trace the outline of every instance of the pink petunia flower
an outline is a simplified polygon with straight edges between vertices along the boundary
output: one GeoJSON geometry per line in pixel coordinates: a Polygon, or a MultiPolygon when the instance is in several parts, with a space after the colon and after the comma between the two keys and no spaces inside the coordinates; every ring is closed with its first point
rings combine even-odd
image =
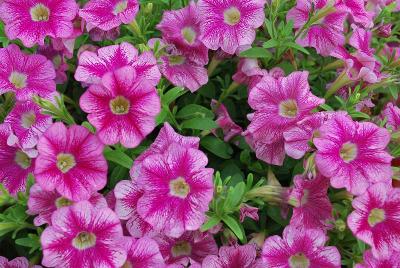
{"type": "Polygon", "coordinates": [[[351,19],[351,22],[353,22],[362,26],[365,28],[372,28],[373,26],[373,19],[374,13],[370,11],[367,11],[365,4],[366,1],[362,0],[337,0],[336,7],[337,8],[346,11],[351,19]]]}
{"type": "Polygon", "coordinates": [[[261,69],[258,63],[258,59],[246,58],[241,58],[238,64],[236,73],[232,76],[232,80],[240,84],[249,85],[249,89],[253,87],[261,80],[262,76],[267,75],[268,75],[268,71],[266,70],[261,69]]]}
{"type": "MultiPolygon", "coordinates": [[[[343,31],[344,29],[344,22],[347,15],[345,11],[331,7],[332,11],[328,12],[326,15],[319,19],[319,21],[310,26],[307,30],[300,35],[296,42],[302,46],[314,47],[318,53],[324,56],[328,56],[332,50],[345,43],[345,39],[343,31]]],[[[317,0],[298,0],[296,5],[287,14],[287,21],[292,20],[294,23],[294,28],[297,30],[301,29],[307,22],[311,13],[325,12],[330,7],[331,3],[337,1],[317,0]],[[313,6],[315,10],[311,10],[313,6]]]]}
{"type": "Polygon", "coordinates": [[[52,217],[52,225],[46,228],[41,235],[41,242],[43,250],[43,256],[42,265],[49,267],[64,267],[68,268],[77,267],[103,267],[107,268],[120,267],[124,264],[127,258],[127,254],[126,250],[121,242],[123,238],[122,229],[119,219],[111,209],[107,208],[97,209],[85,200],[72,206],[61,208],[54,213],[52,217]]]}
{"type": "Polygon", "coordinates": [[[107,163],[103,155],[103,150],[104,146],[97,137],[90,133],[85,127],[79,126],[72,126],[67,129],[63,124],[58,122],[53,124],[43,135],[40,139],[37,147],[39,154],[34,174],[37,182],[43,190],[50,191],[56,189],[59,194],[72,201],[87,200],[95,192],[101,189],[106,185],[107,179],[107,163]]]}
{"type": "Polygon", "coordinates": [[[97,27],[102,30],[107,31],[117,27],[123,24],[128,24],[133,21],[139,9],[139,4],[137,0],[110,0],[106,1],[100,0],[91,0],[85,4],[84,8],[79,11],[79,15],[88,23],[88,30],[97,27]]]}
{"type": "MultiPolygon", "coordinates": [[[[211,105],[212,109],[216,111],[215,112],[217,116],[216,122],[221,129],[222,129],[224,136],[224,141],[228,142],[230,140],[236,136],[240,135],[243,131],[243,129],[232,120],[226,108],[223,104],[218,105],[218,101],[217,101],[213,99],[211,103],[211,105]]],[[[215,130],[214,129],[214,134],[216,134],[215,130]]]]}
{"type": "Polygon", "coordinates": [[[200,32],[200,26],[201,22],[196,4],[192,2],[186,7],[178,10],[168,11],[164,11],[162,20],[156,27],[161,31],[163,39],[172,44],[180,51],[184,51],[188,58],[200,65],[204,65],[208,63],[208,48],[199,40],[200,32]]]}
{"type": "MultiPolygon", "coordinates": [[[[55,190],[51,191],[44,191],[37,182],[30,189],[29,198],[27,203],[28,209],[27,213],[30,215],[37,215],[34,219],[34,225],[39,226],[45,224],[51,224],[51,215],[59,208],[69,206],[74,204],[74,202],[62,196],[57,192],[55,190]]],[[[101,194],[97,193],[93,193],[88,200],[94,207],[99,208],[103,208],[107,207],[107,203],[105,199],[101,194]]]]}
{"type": "Polygon", "coordinates": [[[166,263],[174,267],[186,267],[189,263],[193,266],[196,265],[200,265],[205,257],[211,254],[217,254],[218,250],[218,247],[212,235],[208,233],[201,233],[197,231],[193,232],[187,232],[183,233],[180,237],[176,238],[171,238],[166,236],[162,236],[154,237],[160,247],[160,251],[166,263]]]}
{"type": "Polygon", "coordinates": [[[29,174],[33,173],[35,165],[35,159],[26,152],[16,145],[10,146],[7,143],[10,136],[12,134],[11,129],[9,124],[0,124],[0,181],[4,186],[11,194],[15,196],[19,192],[25,190],[26,184],[27,179],[29,174]]]}
{"type": "Polygon", "coordinates": [[[144,193],[138,202],[137,209],[140,216],[146,221],[151,224],[153,228],[169,236],[178,237],[182,235],[184,231],[196,230],[201,226],[205,219],[205,213],[208,209],[208,205],[212,198],[213,194],[213,186],[212,179],[213,169],[205,168],[208,161],[207,156],[198,149],[181,147],[179,144],[173,143],[161,154],[153,154],[146,157],[142,163],[141,171],[138,180],[140,187],[144,189],[144,193]]]}
{"type": "Polygon", "coordinates": [[[279,236],[275,235],[267,238],[264,245],[262,255],[265,267],[283,267],[287,268],[292,267],[313,267],[336,268],[341,268],[341,260],[339,252],[336,247],[328,246],[324,246],[327,240],[327,237],[323,231],[318,229],[307,229],[297,228],[290,225],[283,230],[283,239],[279,236]]]}
{"type": "Polygon", "coordinates": [[[399,216],[400,206],[400,189],[394,188],[393,189],[389,183],[377,183],[367,189],[364,194],[354,199],[352,203],[355,210],[348,217],[347,222],[349,227],[356,237],[372,247],[372,252],[377,256],[389,256],[392,251],[400,251],[400,220],[399,216]]]}
{"type": "Polygon", "coordinates": [[[66,70],[67,72],[69,67],[65,59],[64,53],[54,49],[53,46],[49,45],[45,45],[43,46],[39,46],[38,50],[38,54],[44,55],[46,58],[52,62],[55,69],[56,75],[55,79],[54,79],[57,84],[61,84],[65,83],[68,79],[66,72],[66,70]]]}
{"type": "Polygon", "coordinates": [[[256,111],[252,117],[251,122],[244,134],[252,147],[256,152],[258,158],[270,164],[282,165],[284,157],[284,140],[283,133],[288,130],[310,113],[310,111],[324,102],[324,100],[317,97],[312,94],[307,80],[308,76],[308,72],[295,72],[287,76],[277,80],[268,75],[263,77],[261,81],[256,86],[250,90],[248,101],[250,106],[256,111]]]}
{"type": "Polygon", "coordinates": [[[119,142],[124,146],[128,148],[133,148],[139,145],[142,140],[156,127],[155,118],[161,110],[161,102],[155,87],[143,80],[137,79],[134,68],[129,65],[112,72],[105,74],[102,79],[102,84],[93,84],[88,89],[80,98],[80,107],[88,114],[88,120],[97,130],[97,134],[99,138],[103,143],[112,145],[119,142]]]}
{"type": "Polygon", "coordinates": [[[289,196],[289,203],[294,205],[292,219],[291,217],[290,225],[296,227],[302,227],[312,229],[327,229],[329,226],[329,221],[333,221],[332,212],[332,206],[328,197],[327,192],[329,185],[329,181],[326,177],[318,176],[312,180],[308,180],[304,177],[300,175],[294,176],[294,186],[289,196]]]}
{"type": "Polygon", "coordinates": [[[118,28],[114,28],[110,30],[106,31],[104,31],[98,28],[94,28],[89,31],[89,33],[90,39],[94,41],[98,42],[106,40],[110,40],[114,41],[115,40],[119,37],[120,33],[120,29],[118,28]]]}
{"type": "Polygon", "coordinates": [[[160,80],[161,76],[157,66],[157,62],[154,56],[151,52],[144,52],[140,55],[135,47],[125,41],[120,44],[99,48],[97,52],[86,51],[81,54],[79,58],[79,64],[74,75],[76,80],[90,84],[96,84],[101,82],[101,78],[108,72],[112,72],[120,68],[128,65],[134,67],[137,78],[145,80],[152,85],[156,86],[160,80]]]}
{"type": "Polygon", "coordinates": [[[330,178],[331,185],[336,188],[340,188],[344,187],[350,192],[355,195],[361,194],[372,184],[378,182],[386,182],[390,181],[392,173],[391,164],[392,157],[385,151],[386,147],[390,140],[390,135],[386,129],[381,128],[370,122],[355,122],[349,117],[345,115],[337,115],[327,122],[319,129],[320,137],[314,139],[314,143],[317,149],[315,161],[318,169],[324,176],[330,178]]]}
{"type": "Polygon", "coordinates": [[[367,250],[364,252],[363,259],[363,263],[361,264],[357,264],[356,263],[355,268],[400,268],[400,263],[398,259],[398,257],[400,253],[398,252],[394,252],[388,257],[384,257],[382,256],[376,257],[373,255],[371,250],[367,250]]]}
{"type": "Polygon", "coordinates": [[[133,238],[127,238],[126,248],[127,250],[127,260],[122,267],[149,268],[166,268],[164,260],[160,252],[158,244],[154,240],[147,237],[144,237],[137,240],[133,238]]]}
{"type": "Polygon", "coordinates": [[[121,220],[127,220],[126,224],[126,228],[131,236],[135,238],[140,238],[144,236],[152,237],[158,234],[141,216],[137,213],[137,203],[139,199],[143,195],[144,191],[139,187],[137,181],[135,180],[130,181],[126,180],[122,180],[115,186],[114,193],[116,200],[115,207],[115,211],[118,216],[121,220]]]}
{"type": "Polygon", "coordinates": [[[388,103],[385,108],[382,112],[382,117],[387,119],[386,126],[386,127],[396,131],[397,130],[400,128],[400,108],[394,105],[392,104],[394,103],[388,103]]]}
{"type": "Polygon", "coordinates": [[[41,268],[41,266],[40,265],[36,265],[30,266],[28,259],[24,257],[17,257],[12,260],[8,261],[6,257],[0,256],[0,267],[3,268],[41,268]]]}
{"type": "Polygon", "coordinates": [[[253,207],[249,205],[245,204],[240,207],[240,213],[239,218],[241,223],[242,222],[244,221],[246,217],[250,218],[256,221],[258,221],[259,220],[258,209],[257,207],[253,207]]]}
{"type": "Polygon", "coordinates": [[[248,244],[241,246],[222,246],[219,250],[219,256],[214,255],[210,255],[205,258],[202,264],[202,267],[225,268],[237,267],[246,268],[260,268],[264,266],[258,264],[256,260],[256,247],[252,244],[248,244]]]}
{"type": "Polygon", "coordinates": [[[224,1],[212,0],[199,0],[197,4],[199,11],[201,23],[200,28],[201,33],[200,40],[209,48],[213,50],[220,48],[225,52],[229,54],[234,54],[240,46],[252,45],[256,35],[255,30],[263,24],[265,17],[264,10],[265,0],[248,0],[244,1],[240,0],[228,0],[224,1]]]}
{"type": "Polygon", "coordinates": [[[67,37],[71,35],[73,31],[73,25],[72,20],[76,17],[78,6],[74,0],[35,0],[29,1],[7,0],[3,0],[0,6],[0,17],[5,23],[5,30],[8,37],[11,40],[19,38],[26,47],[33,47],[35,44],[44,45],[44,40],[46,36],[55,37],[67,37]]]}
{"type": "Polygon", "coordinates": [[[52,123],[51,116],[47,115],[41,113],[40,107],[33,102],[29,101],[24,102],[17,102],[13,109],[7,116],[4,121],[4,122],[9,124],[11,127],[12,133],[8,139],[8,144],[13,145],[17,144],[24,148],[33,148],[37,143],[40,137],[47,129],[52,123]]]}
{"type": "Polygon", "coordinates": [[[38,95],[41,97],[48,97],[56,92],[56,86],[54,80],[56,76],[52,63],[43,56],[41,55],[27,55],[21,52],[20,48],[16,44],[12,44],[4,48],[0,48],[0,58],[2,59],[0,63],[0,94],[3,94],[7,92],[14,92],[18,101],[23,101],[30,100],[33,95],[38,95]]]}

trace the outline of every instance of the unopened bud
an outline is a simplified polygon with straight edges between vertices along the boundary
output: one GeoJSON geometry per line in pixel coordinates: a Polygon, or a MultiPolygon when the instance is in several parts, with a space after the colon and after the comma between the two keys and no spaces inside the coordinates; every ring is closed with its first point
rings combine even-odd
{"type": "Polygon", "coordinates": [[[391,30],[392,24],[387,24],[380,26],[378,29],[378,36],[385,38],[387,38],[391,36],[391,30]]]}

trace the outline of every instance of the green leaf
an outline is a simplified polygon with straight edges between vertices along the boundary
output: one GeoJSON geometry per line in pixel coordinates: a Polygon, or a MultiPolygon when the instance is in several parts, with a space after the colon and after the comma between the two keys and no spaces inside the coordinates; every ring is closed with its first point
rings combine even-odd
{"type": "Polygon", "coordinates": [[[104,152],[104,155],[107,160],[115,163],[121,166],[129,169],[132,167],[133,163],[133,161],[128,155],[121,151],[115,150],[109,150],[104,152]]]}
{"type": "Polygon", "coordinates": [[[304,48],[296,43],[292,42],[288,42],[286,45],[289,47],[293,48],[302,52],[305,54],[309,55],[310,53],[304,48]]]}
{"type": "Polygon", "coordinates": [[[245,183],[243,181],[239,183],[233,188],[230,188],[229,193],[228,191],[226,202],[225,200],[225,205],[226,209],[230,211],[236,209],[240,204],[244,195],[246,187],[245,183]]]}
{"type": "Polygon", "coordinates": [[[165,122],[168,115],[168,107],[166,107],[164,106],[159,114],[157,115],[156,120],[156,125],[159,125],[165,122]]]}
{"type": "Polygon", "coordinates": [[[161,97],[162,103],[162,104],[167,106],[178,98],[183,95],[187,92],[184,88],[180,87],[175,87],[171,89],[161,97]]]}
{"type": "Polygon", "coordinates": [[[356,111],[351,111],[353,112],[349,112],[349,115],[353,118],[357,118],[370,119],[370,116],[367,114],[362,112],[356,111]]]}
{"type": "Polygon", "coordinates": [[[187,120],[183,121],[181,126],[183,130],[184,129],[188,129],[205,130],[211,130],[217,128],[218,126],[216,123],[216,122],[209,118],[194,118],[187,120]]]}
{"type": "Polygon", "coordinates": [[[214,113],[210,110],[206,108],[203,106],[195,104],[190,104],[185,106],[176,114],[176,118],[186,119],[196,117],[204,118],[208,118],[213,119],[214,117],[214,113]]]}
{"type": "Polygon", "coordinates": [[[230,146],[230,145],[219,139],[215,137],[211,136],[207,136],[203,138],[202,138],[200,142],[201,146],[203,147],[217,156],[224,159],[230,159],[233,152],[233,150],[230,146]]]}
{"type": "Polygon", "coordinates": [[[29,254],[30,254],[37,250],[41,247],[40,239],[38,235],[34,234],[28,234],[28,237],[16,239],[15,242],[18,246],[19,245],[30,248],[29,254]]]}
{"type": "Polygon", "coordinates": [[[214,215],[213,216],[208,218],[206,222],[201,226],[201,231],[204,232],[214,227],[218,224],[219,224],[221,220],[218,216],[214,215]]]}
{"type": "Polygon", "coordinates": [[[334,109],[330,106],[327,104],[322,104],[318,107],[321,107],[323,110],[328,111],[334,111],[334,109]]]}
{"type": "Polygon", "coordinates": [[[272,56],[272,55],[269,51],[264,48],[258,47],[253,47],[255,48],[251,48],[240,53],[241,58],[242,57],[251,58],[271,58],[272,56]]]}
{"type": "Polygon", "coordinates": [[[91,133],[95,133],[96,131],[95,127],[88,122],[89,121],[83,121],[81,125],[88,129],[91,133]]]}
{"type": "Polygon", "coordinates": [[[228,215],[224,215],[222,218],[223,221],[233,232],[241,241],[244,240],[245,237],[243,232],[237,219],[235,219],[232,217],[228,215]]]}

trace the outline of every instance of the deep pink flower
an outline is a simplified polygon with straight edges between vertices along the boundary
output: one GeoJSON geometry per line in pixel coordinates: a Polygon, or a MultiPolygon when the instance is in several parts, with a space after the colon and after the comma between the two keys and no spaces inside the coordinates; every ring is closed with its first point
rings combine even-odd
{"type": "Polygon", "coordinates": [[[75,73],[75,80],[91,84],[94,83],[100,83],[102,76],[108,72],[112,72],[127,65],[134,67],[137,77],[146,81],[155,86],[157,85],[161,77],[160,73],[157,66],[157,62],[154,56],[151,52],[145,52],[140,55],[135,47],[126,42],[123,42],[119,45],[113,45],[101,48],[96,52],[86,51],[81,54],[79,58],[79,64],[75,73]]]}
{"type": "Polygon", "coordinates": [[[133,238],[126,238],[127,240],[126,246],[127,252],[127,259],[126,263],[122,267],[148,268],[166,268],[164,260],[160,252],[158,244],[152,239],[145,237],[136,240],[133,238]]]}
{"type": "Polygon", "coordinates": [[[66,82],[68,80],[66,72],[66,70],[67,72],[69,67],[65,59],[64,53],[57,50],[56,50],[50,45],[46,45],[42,46],[39,46],[38,51],[39,54],[43,55],[49,60],[52,62],[56,72],[55,82],[58,84],[62,84],[66,82]]]}
{"type": "Polygon", "coordinates": [[[29,101],[24,102],[17,102],[13,109],[7,116],[4,121],[4,122],[9,124],[11,127],[12,133],[8,140],[8,144],[11,145],[17,144],[24,148],[33,148],[37,143],[39,138],[52,123],[51,116],[42,114],[40,107],[33,102],[29,101]]]}
{"type": "Polygon", "coordinates": [[[163,39],[172,44],[180,51],[184,51],[187,57],[200,65],[204,65],[208,63],[208,48],[199,40],[200,32],[200,26],[201,22],[196,4],[192,2],[186,7],[178,10],[168,11],[164,11],[162,20],[156,27],[161,31],[163,39]]]}
{"type": "Polygon", "coordinates": [[[372,247],[372,252],[377,256],[389,256],[392,251],[400,251],[400,219],[399,215],[400,211],[400,189],[394,188],[393,189],[389,183],[377,183],[368,188],[364,194],[354,199],[352,203],[355,210],[348,217],[347,222],[349,227],[357,238],[363,241],[372,247]]]}
{"type": "Polygon", "coordinates": [[[258,213],[258,209],[257,207],[253,207],[249,205],[245,204],[244,205],[240,207],[240,222],[242,222],[244,221],[246,217],[250,218],[256,221],[260,220],[259,219],[258,213]]]}
{"type": "MultiPolygon", "coordinates": [[[[217,116],[216,122],[221,129],[222,129],[224,136],[224,141],[228,142],[230,140],[234,137],[241,134],[244,130],[232,120],[226,108],[223,104],[218,105],[218,103],[216,100],[212,100],[211,105],[217,116]]],[[[216,134],[215,132],[214,130],[214,134],[216,134]]]]}
{"type": "Polygon", "coordinates": [[[182,234],[179,238],[172,238],[165,236],[160,236],[155,238],[160,248],[161,253],[166,263],[174,267],[180,267],[187,266],[190,262],[191,266],[200,265],[205,257],[211,254],[217,254],[218,250],[218,247],[212,235],[208,233],[201,233],[196,231],[194,232],[186,232],[182,234]]]}
{"type": "Polygon", "coordinates": [[[46,228],[41,235],[41,242],[43,250],[43,256],[42,265],[49,267],[64,267],[68,268],[77,267],[110,267],[108,268],[120,267],[124,264],[127,258],[127,253],[121,240],[123,239],[122,228],[119,219],[111,209],[107,208],[97,209],[85,200],[72,206],[61,208],[55,212],[52,217],[52,225],[46,228]]]}
{"type": "MultiPolygon", "coordinates": [[[[259,67],[258,61],[257,59],[247,58],[241,58],[238,64],[236,73],[232,76],[232,78],[236,83],[248,85],[250,89],[254,86],[261,80],[262,76],[267,75],[269,74],[267,70],[264,70],[259,67]]],[[[275,67],[279,69],[281,68],[277,67],[275,67]]]]}
{"type": "Polygon", "coordinates": [[[388,257],[379,256],[376,257],[373,255],[371,250],[366,250],[363,255],[364,259],[362,264],[357,264],[356,263],[355,268],[400,268],[400,263],[398,258],[400,253],[398,252],[394,252],[388,257]]]}
{"type": "Polygon", "coordinates": [[[133,66],[126,66],[111,73],[105,74],[102,79],[102,84],[93,84],[88,89],[80,98],[80,106],[88,115],[88,121],[96,128],[99,139],[105,144],[113,145],[119,142],[124,146],[130,148],[136,147],[148,134],[152,132],[156,125],[155,118],[160,111],[161,107],[160,99],[157,93],[157,89],[147,82],[136,78],[133,66]]]}
{"type": "MultiPolygon", "coordinates": [[[[27,259],[24,257],[19,257],[15,258],[12,260],[8,261],[6,257],[0,256],[0,267],[3,268],[28,268],[30,267],[28,259],[27,259]]],[[[40,268],[41,266],[36,265],[31,268],[40,268]]]]}
{"type": "Polygon", "coordinates": [[[106,1],[102,0],[90,0],[84,7],[84,8],[79,11],[79,15],[88,23],[88,30],[97,27],[103,30],[107,31],[111,29],[115,28],[123,24],[128,24],[133,21],[139,9],[139,4],[137,0],[110,0],[106,1]]]}
{"type": "MultiPolygon", "coordinates": [[[[57,192],[55,190],[51,191],[46,191],[42,189],[38,183],[35,183],[30,189],[28,203],[27,202],[28,208],[27,214],[32,215],[37,215],[34,219],[34,225],[39,226],[45,224],[51,224],[51,215],[59,208],[72,205],[74,204],[74,202],[62,196],[57,192]]],[[[97,193],[93,193],[88,200],[94,207],[99,208],[104,208],[108,206],[105,199],[101,194],[97,193]]]]}
{"type": "Polygon", "coordinates": [[[324,100],[316,97],[312,94],[307,80],[308,76],[308,72],[295,72],[287,76],[277,80],[268,75],[263,77],[261,81],[256,86],[250,90],[248,101],[250,106],[256,111],[252,117],[251,122],[244,134],[252,147],[256,152],[258,158],[268,163],[281,165],[284,158],[284,150],[283,133],[288,130],[310,113],[310,111],[324,102],[324,100]]]}
{"type": "Polygon", "coordinates": [[[265,0],[228,0],[224,1],[212,0],[199,0],[197,4],[199,11],[201,24],[200,25],[201,34],[200,38],[207,47],[213,50],[220,48],[225,52],[230,54],[234,54],[240,46],[251,45],[255,38],[256,32],[255,30],[263,24],[265,16],[264,11],[265,0]]]}
{"type": "Polygon", "coordinates": [[[150,237],[154,236],[159,233],[154,231],[150,224],[147,223],[137,212],[137,202],[144,192],[138,185],[136,180],[129,181],[127,180],[122,180],[115,186],[114,193],[116,200],[115,207],[115,211],[118,216],[121,220],[127,220],[126,224],[126,228],[132,237],[136,238],[140,238],[144,236],[148,236],[150,237]]]}
{"type": "Polygon", "coordinates": [[[283,230],[283,239],[279,236],[275,235],[267,238],[264,245],[262,255],[265,267],[277,267],[281,268],[302,267],[313,267],[336,268],[341,268],[341,261],[339,252],[336,247],[328,246],[324,246],[327,240],[327,237],[323,231],[318,229],[307,229],[297,228],[290,225],[283,230]]]}
{"type": "Polygon", "coordinates": [[[312,229],[325,229],[329,226],[329,221],[333,221],[332,212],[332,206],[328,197],[327,192],[329,185],[329,179],[319,176],[312,180],[308,180],[304,177],[300,175],[294,176],[294,185],[289,197],[289,203],[294,205],[292,219],[291,217],[290,225],[297,227],[302,227],[312,229]]]}
{"type": "Polygon", "coordinates": [[[56,189],[58,193],[67,198],[74,201],[85,200],[89,199],[92,194],[105,186],[107,181],[107,163],[103,155],[103,150],[104,146],[97,137],[92,134],[84,127],[75,125],[67,128],[63,124],[58,122],[53,124],[43,135],[40,139],[37,148],[39,152],[34,174],[37,182],[43,190],[50,191],[56,189]]]}
{"type": "Polygon", "coordinates": [[[373,26],[373,19],[374,13],[366,10],[365,4],[365,0],[337,0],[336,8],[347,12],[352,22],[354,22],[366,28],[372,28],[373,26]]]}
{"type": "MultiPolygon", "coordinates": [[[[304,46],[314,47],[318,53],[324,56],[329,55],[332,50],[345,43],[345,39],[343,31],[344,29],[344,23],[346,16],[346,12],[339,9],[337,9],[320,19],[320,22],[314,24],[307,29],[305,33],[302,33],[296,41],[301,45],[304,46]]],[[[287,21],[292,20],[294,23],[294,28],[298,30],[302,28],[309,19],[310,12],[312,12],[312,5],[314,8],[314,13],[330,7],[329,6],[332,1],[322,0],[298,0],[296,6],[287,12],[287,21]]]]}
{"type": "Polygon", "coordinates": [[[35,0],[29,1],[7,0],[3,0],[0,6],[0,17],[5,23],[5,30],[9,39],[20,39],[26,47],[31,47],[36,44],[44,45],[44,40],[46,36],[54,37],[67,37],[71,35],[73,31],[73,27],[72,20],[76,17],[78,6],[74,0],[35,0]]]}
{"type": "Polygon", "coordinates": [[[390,181],[392,173],[391,166],[391,161],[392,157],[385,151],[386,147],[390,140],[390,135],[386,129],[381,128],[370,122],[355,122],[349,117],[342,114],[334,117],[323,125],[320,129],[320,137],[314,139],[314,143],[317,149],[317,153],[315,159],[318,170],[326,177],[330,178],[331,185],[336,188],[340,188],[344,187],[353,194],[358,195],[363,193],[369,185],[378,182],[390,181]]]}
{"type": "Polygon", "coordinates": [[[385,108],[382,112],[382,117],[387,119],[386,126],[386,127],[396,131],[397,130],[400,128],[400,108],[394,105],[392,104],[394,103],[388,103],[385,108]]]}
{"type": "Polygon", "coordinates": [[[20,191],[24,191],[25,189],[27,179],[29,174],[33,172],[35,164],[35,160],[24,151],[16,145],[10,146],[7,143],[8,137],[12,134],[11,129],[9,124],[0,124],[0,181],[4,186],[12,195],[16,195],[20,191]]]}
{"type": "Polygon", "coordinates": [[[248,244],[241,246],[222,246],[219,250],[219,256],[214,255],[210,255],[205,258],[201,266],[205,268],[207,267],[218,268],[231,268],[236,267],[245,268],[249,268],[264,267],[257,264],[256,257],[256,247],[252,244],[248,244]]]}
{"type": "Polygon", "coordinates": [[[17,45],[12,44],[4,48],[0,48],[0,58],[2,59],[0,63],[0,94],[11,91],[16,94],[16,99],[20,101],[30,100],[33,95],[38,95],[42,97],[48,97],[56,91],[56,86],[54,80],[56,76],[52,63],[43,56],[41,55],[27,55],[23,53],[17,45]]]}
{"type": "Polygon", "coordinates": [[[204,221],[206,212],[213,195],[213,187],[212,178],[213,170],[205,167],[208,161],[206,155],[199,150],[192,148],[186,148],[174,143],[169,146],[162,154],[152,154],[145,158],[143,162],[138,180],[140,187],[144,188],[144,193],[138,202],[137,209],[140,216],[146,221],[151,224],[153,228],[173,237],[179,237],[184,231],[197,230],[204,221]]]}

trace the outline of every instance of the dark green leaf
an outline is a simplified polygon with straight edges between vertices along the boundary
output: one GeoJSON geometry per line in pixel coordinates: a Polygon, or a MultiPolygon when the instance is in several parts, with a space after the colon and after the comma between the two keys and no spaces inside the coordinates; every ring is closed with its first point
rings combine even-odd
{"type": "Polygon", "coordinates": [[[183,121],[181,126],[183,129],[187,129],[206,130],[211,130],[217,128],[218,126],[212,119],[208,118],[194,118],[187,120],[183,121]]]}
{"type": "Polygon", "coordinates": [[[242,57],[251,58],[271,58],[272,56],[272,55],[269,51],[264,48],[258,47],[254,47],[240,53],[241,58],[242,57]]]}
{"type": "Polygon", "coordinates": [[[224,159],[230,159],[233,152],[232,147],[231,149],[230,145],[219,139],[215,137],[209,136],[205,136],[207,137],[202,138],[200,143],[202,147],[203,147],[217,156],[224,159]]]}

